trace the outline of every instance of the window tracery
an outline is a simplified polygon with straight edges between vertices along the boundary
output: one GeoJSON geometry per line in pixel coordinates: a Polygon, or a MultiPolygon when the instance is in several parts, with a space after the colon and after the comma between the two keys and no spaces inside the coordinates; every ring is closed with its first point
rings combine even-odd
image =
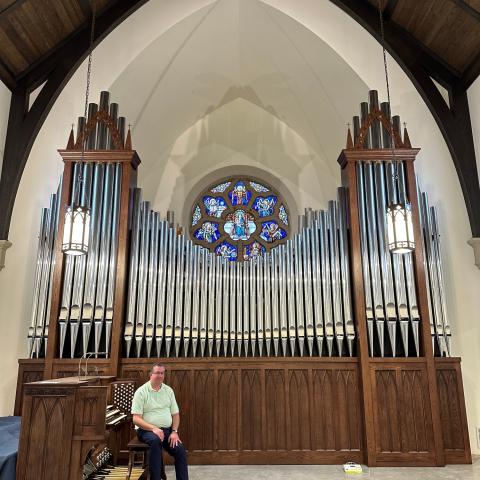
{"type": "Polygon", "coordinates": [[[288,208],[281,196],[265,182],[242,176],[230,178],[213,184],[201,193],[192,207],[190,233],[194,242],[232,261],[245,261],[262,255],[286,240],[289,234],[289,219],[288,208]]]}

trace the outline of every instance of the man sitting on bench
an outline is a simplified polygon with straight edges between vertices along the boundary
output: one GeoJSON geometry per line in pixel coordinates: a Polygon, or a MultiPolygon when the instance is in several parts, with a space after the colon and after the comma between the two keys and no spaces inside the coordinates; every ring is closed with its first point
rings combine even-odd
{"type": "Polygon", "coordinates": [[[131,411],[136,428],[138,438],[150,446],[149,464],[150,468],[150,480],[161,480],[161,472],[163,461],[162,452],[164,448],[175,460],[176,480],[188,480],[188,468],[185,448],[180,440],[178,432],[180,420],[179,409],[172,388],[163,383],[165,372],[165,366],[157,363],[152,366],[150,373],[150,380],[136,390],[133,398],[131,411]]]}

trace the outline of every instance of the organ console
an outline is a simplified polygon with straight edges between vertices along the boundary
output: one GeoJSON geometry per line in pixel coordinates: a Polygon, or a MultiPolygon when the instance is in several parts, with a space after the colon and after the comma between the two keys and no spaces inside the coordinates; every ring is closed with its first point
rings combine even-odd
{"type": "Polygon", "coordinates": [[[117,463],[122,431],[125,427],[128,436],[131,428],[129,412],[124,410],[121,405],[107,405],[108,398],[117,401],[119,389],[127,391],[131,398],[133,391],[131,382],[113,382],[114,377],[105,376],[101,377],[70,377],[27,383],[24,387],[24,397],[17,469],[17,479],[40,478],[61,479],[99,478],[110,471],[106,468],[117,463]]]}

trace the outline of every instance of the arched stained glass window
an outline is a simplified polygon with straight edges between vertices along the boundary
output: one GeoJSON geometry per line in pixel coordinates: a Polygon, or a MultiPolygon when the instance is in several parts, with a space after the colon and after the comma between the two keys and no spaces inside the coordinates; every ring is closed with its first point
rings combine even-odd
{"type": "Polygon", "coordinates": [[[262,181],[247,177],[233,177],[212,184],[198,197],[192,208],[190,233],[194,242],[232,261],[243,261],[260,256],[286,240],[289,234],[289,219],[288,208],[282,197],[272,188],[262,181]]]}

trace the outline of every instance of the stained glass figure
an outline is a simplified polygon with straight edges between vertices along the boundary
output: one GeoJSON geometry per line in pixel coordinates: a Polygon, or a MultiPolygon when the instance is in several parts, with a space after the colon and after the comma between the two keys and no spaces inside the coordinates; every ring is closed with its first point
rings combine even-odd
{"type": "Polygon", "coordinates": [[[225,182],[216,186],[210,190],[213,193],[222,193],[230,186],[231,182],[225,182]]]}
{"type": "Polygon", "coordinates": [[[286,231],[279,227],[279,226],[275,221],[262,222],[262,229],[260,237],[267,242],[271,243],[282,239],[286,237],[286,231]]]}
{"type": "Polygon", "coordinates": [[[194,235],[197,239],[205,241],[209,243],[214,243],[220,238],[220,234],[217,223],[209,222],[208,221],[203,223],[199,229],[195,231],[194,235]]]}
{"type": "Polygon", "coordinates": [[[230,191],[228,195],[231,201],[232,205],[247,205],[251,197],[251,193],[246,187],[245,183],[239,180],[235,185],[232,191],[230,191]]]}
{"type": "Polygon", "coordinates": [[[228,242],[224,241],[218,245],[215,249],[215,253],[218,255],[231,261],[233,261],[237,260],[237,247],[233,246],[228,242]]]}
{"type": "Polygon", "coordinates": [[[279,217],[282,222],[286,225],[288,225],[288,215],[285,208],[283,204],[281,204],[279,210],[279,217]]]}
{"type": "Polygon", "coordinates": [[[255,241],[250,244],[246,245],[244,248],[244,260],[247,260],[263,256],[266,251],[265,247],[258,242],[255,241]]]}
{"type": "Polygon", "coordinates": [[[200,219],[201,217],[201,211],[199,206],[197,205],[195,205],[194,210],[192,217],[192,226],[196,225],[200,219]]]}
{"type": "Polygon", "coordinates": [[[269,189],[262,185],[258,183],[254,182],[249,182],[251,187],[256,191],[259,192],[268,192],[269,190],[269,189]]]}
{"type": "Polygon", "coordinates": [[[204,196],[203,201],[206,209],[207,215],[215,217],[220,218],[222,213],[227,207],[224,199],[220,197],[204,196]]]}
{"type": "Polygon", "coordinates": [[[229,178],[221,179],[207,187],[198,197],[192,207],[190,233],[194,242],[207,248],[212,252],[230,261],[248,261],[263,255],[287,239],[290,231],[288,207],[279,193],[263,181],[244,176],[237,176],[229,178]]]}
{"type": "Polygon", "coordinates": [[[265,197],[258,196],[255,200],[253,204],[252,208],[257,211],[260,217],[272,216],[274,211],[274,207],[277,201],[277,197],[272,195],[265,197]]]}
{"type": "Polygon", "coordinates": [[[241,209],[237,209],[235,212],[227,215],[226,220],[224,227],[225,232],[229,235],[231,239],[235,241],[242,240],[248,240],[253,232],[256,230],[256,226],[253,215],[249,214],[245,210],[241,209]]]}

